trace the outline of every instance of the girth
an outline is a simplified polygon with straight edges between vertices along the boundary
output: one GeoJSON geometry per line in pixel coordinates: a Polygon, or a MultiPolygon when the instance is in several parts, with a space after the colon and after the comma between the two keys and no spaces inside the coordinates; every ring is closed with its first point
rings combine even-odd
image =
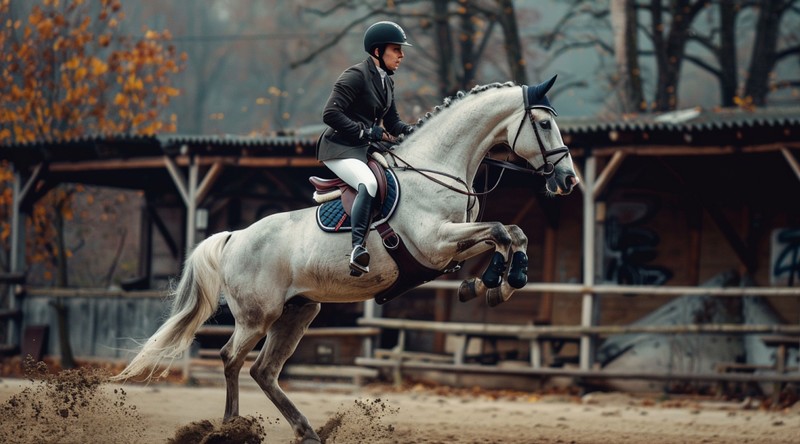
{"type": "Polygon", "coordinates": [[[381,237],[384,246],[398,268],[398,277],[389,288],[377,294],[374,298],[377,304],[382,305],[418,286],[430,281],[444,274],[454,272],[461,268],[461,262],[451,261],[444,270],[433,269],[423,265],[410,253],[402,239],[391,227],[387,221],[377,226],[377,230],[381,237]]]}

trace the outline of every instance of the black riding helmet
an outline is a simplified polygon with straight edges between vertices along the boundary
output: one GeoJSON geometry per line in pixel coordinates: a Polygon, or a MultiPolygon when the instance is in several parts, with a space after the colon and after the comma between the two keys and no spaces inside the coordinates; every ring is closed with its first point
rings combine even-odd
{"type": "Polygon", "coordinates": [[[394,71],[389,70],[385,65],[382,59],[387,44],[396,44],[406,46],[413,46],[407,40],[404,30],[396,23],[389,21],[380,21],[370,26],[365,33],[364,38],[364,50],[374,58],[373,50],[377,47],[379,50],[379,54],[377,58],[381,67],[387,74],[392,75],[394,71]]]}

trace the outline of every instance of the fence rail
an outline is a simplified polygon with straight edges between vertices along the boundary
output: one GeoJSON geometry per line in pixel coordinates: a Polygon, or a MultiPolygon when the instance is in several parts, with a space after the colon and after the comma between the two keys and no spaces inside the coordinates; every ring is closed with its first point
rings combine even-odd
{"type": "MultiPolygon", "coordinates": [[[[633,295],[639,294],[681,296],[689,295],[696,296],[704,295],[709,296],[733,297],[750,296],[789,297],[800,297],[800,287],[705,287],[683,286],[653,286],[631,285],[611,285],[605,284],[589,286],[581,284],[557,283],[529,283],[515,293],[545,293],[584,294],[588,293],[599,294],[610,294],[633,295]]],[[[424,289],[435,289],[458,290],[461,281],[447,280],[435,280],[418,287],[424,289]]]]}

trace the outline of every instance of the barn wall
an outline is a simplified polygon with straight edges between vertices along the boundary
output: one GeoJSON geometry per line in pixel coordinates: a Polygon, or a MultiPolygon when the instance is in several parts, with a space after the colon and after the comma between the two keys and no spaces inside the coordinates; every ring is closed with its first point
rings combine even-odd
{"type": "MultiPolygon", "coordinates": [[[[136,349],[137,345],[154,333],[166,317],[169,307],[167,302],[158,298],[111,298],[93,297],[89,298],[72,297],[61,299],[67,308],[70,339],[73,354],[77,357],[128,358],[132,356],[128,351],[136,349]]],[[[48,345],[43,354],[60,355],[56,310],[50,304],[55,300],[49,297],[29,296],[23,299],[23,329],[29,326],[40,325],[49,325],[48,345]]]]}

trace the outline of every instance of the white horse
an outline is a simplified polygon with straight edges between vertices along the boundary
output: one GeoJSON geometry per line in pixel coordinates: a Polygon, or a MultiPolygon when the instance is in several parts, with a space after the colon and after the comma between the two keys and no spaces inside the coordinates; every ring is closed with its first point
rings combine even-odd
{"type": "MultiPolygon", "coordinates": [[[[266,341],[249,373],[294,429],[300,443],[320,443],[319,437],[305,417],[287,397],[276,382],[280,372],[324,302],[355,302],[369,300],[401,277],[398,268],[374,233],[367,242],[372,257],[369,273],[354,278],[349,272],[350,233],[325,233],[317,226],[314,207],[269,216],[242,230],[217,233],[198,244],[186,260],[182,276],[174,293],[171,315],[115,380],[125,380],[144,373],[149,379],[160,361],[177,357],[189,347],[197,330],[217,309],[223,291],[236,324],[232,336],[221,350],[227,391],[224,420],[239,416],[238,376],[248,353],[266,335],[266,341]]],[[[441,271],[453,261],[462,261],[493,248],[495,252],[488,272],[461,285],[468,297],[487,294],[498,304],[527,282],[527,238],[519,227],[498,222],[470,222],[470,215],[476,211],[471,184],[484,157],[493,146],[504,143],[547,178],[546,187],[551,194],[568,194],[578,182],[571,159],[553,117],[555,113],[545,95],[556,79],[530,87],[509,83],[480,86],[452,98],[421,119],[416,130],[388,154],[402,191],[391,225],[420,264],[441,271]]]]}

